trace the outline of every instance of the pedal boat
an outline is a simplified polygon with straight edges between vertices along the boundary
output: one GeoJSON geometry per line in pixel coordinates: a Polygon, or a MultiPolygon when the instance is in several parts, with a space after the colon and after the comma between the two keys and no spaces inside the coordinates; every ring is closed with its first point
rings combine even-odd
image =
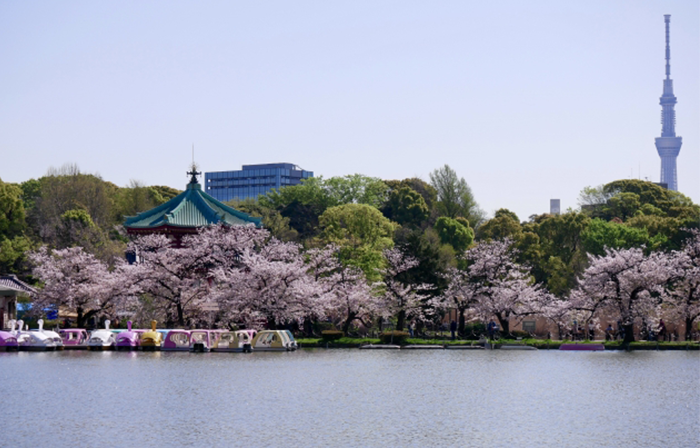
{"type": "Polygon", "coordinates": [[[220,339],[224,333],[229,333],[225,330],[191,330],[190,341],[190,351],[195,352],[208,352],[217,346],[220,339]]]}
{"type": "Polygon", "coordinates": [[[105,320],[105,330],[96,330],[92,332],[89,339],[87,344],[89,350],[113,350],[116,344],[116,337],[114,333],[109,329],[110,324],[110,320],[105,320]]]}
{"type": "Polygon", "coordinates": [[[87,342],[89,338],[87,331],[85,329],[73,328],[65,329],[59,330],[58,334],[61,338],[63,342],[64,347],[87,347],[87,342]]]}
{"type": "Polygon", "coordinates": [[[159,331],[156,330],[157,321],[153,320],[151,322],[151,330],[144,332],[141,336],[140,345],[141,349],[145,351],[149,351],[160,350],[163,342],[163,334],[159,331]]]}
{"type": "MultiPolygon", "coordinates": [[[[43,331],[43,319],[39,319],[38,322],[39,328],[37,330],[18,331],[17,341],[21,351],[54,351],[62,348],[62,341],[58,334],[52,331],[43,331]]],[[[20,330],[24,324],[22,320],[18,320],[20,330]]]]}
{"type": "Polygon", "coordinates": [[[127,325],[127,330],[122,332],[117,335],[115,349],[121,351],[129,351],[138,350],[140,345],[141,337],[147,330],[132,329],[132,322],[128,320],[127,325]]]}
{"type": "Polygon", "coordinates": [[[165,336],[163,341],[161,350],[166,351],[190,351],[190,339],[191,333],[189,330],[179,329],[173,329],[168,332],[165,336]]]}
{"type": "Polygon", "coordinates": [[[0,352],[13,351],[18,351],[19,347],[16,335],[15,326],[16,322],[14,320],[10,320],[9,323],[11,328],[9,332],[4,331],[0,331],[0,352]]]}
{"type": "Polygon", "coordinates": [[[248,353],[252,352],[252,338],[248,330],[241,330],[237,331],[223,331],[211,350],[217,352],[237,352],[248,353]]]}
{"type": "Polygon", "coordinates": [[[296,342],[290,331],[286,330],[262,330],[256,335],[251,344],[254,351],[295,351],[298,347],[296,342]]]}

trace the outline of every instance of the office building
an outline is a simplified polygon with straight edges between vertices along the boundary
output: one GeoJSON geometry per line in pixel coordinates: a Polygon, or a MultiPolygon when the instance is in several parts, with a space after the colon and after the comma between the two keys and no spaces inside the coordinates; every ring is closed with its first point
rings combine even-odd
{"type": "Polygon", "coordinates": [[[550,199],[550,214],[555,215],[559,215],[561,211],[560,206],[560,199],[550,199]]]}
{"type": "Polygon", "coordinates": [[[205,172],[205,188],[207,193],[220,201],[225,202],[235,199],[240,200],[257,197],[268,193],[273,189],[278,190],[282,187],[300,184],[303,179],[313,177],[313,172],[304,170],[294,164],[286,163],[273,163],[271,164],[243,165],[241,170],[212,172],[205,172]]]}

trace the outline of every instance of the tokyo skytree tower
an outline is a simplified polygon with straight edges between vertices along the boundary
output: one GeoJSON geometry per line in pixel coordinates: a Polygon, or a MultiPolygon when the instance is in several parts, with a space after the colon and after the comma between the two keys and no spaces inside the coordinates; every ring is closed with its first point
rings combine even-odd
{"type": "Polygon", "coordinates": [[[675,112],[674,107],[677,101],[673,91],[673,83],[670,77],[670,15],[664,15],[665,21],[666,51],[665,49],[666,68],[665,66],[666,77],[663,82],[663,93],[659,100],[662,107],[661,117],[662,131],[661,137],[655,139],[657,151],[661,159],[661,165],[660,182],[667,184],[667,188],[674,191],[678,190],[676,161],[682,144],[682,138],[676,136],[675,129],[675,112]]]}

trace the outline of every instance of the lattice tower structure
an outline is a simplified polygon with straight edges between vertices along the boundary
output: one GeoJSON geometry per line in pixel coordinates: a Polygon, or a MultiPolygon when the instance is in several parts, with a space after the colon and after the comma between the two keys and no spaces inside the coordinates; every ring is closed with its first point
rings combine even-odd
{"type": "Polygon", "coordinates": [[[665,21],[665,31],[666,43],[665,56],[666,62],[665,71],[666,77],[663,82],[663,93],[659,100],[662,107],[661,116],[662,131],[661,136],[655,139],[656,148],[661,160],[660,182],[667,185],[668,190],[678,191],[677,168],[677,158],[679,154],[683,138],[676,136],[675,129],[676,120],[674,107],[677,101],[676,97],[673,92],[673,82],[670,76],[670,15],[664,15],[665,21]]]}

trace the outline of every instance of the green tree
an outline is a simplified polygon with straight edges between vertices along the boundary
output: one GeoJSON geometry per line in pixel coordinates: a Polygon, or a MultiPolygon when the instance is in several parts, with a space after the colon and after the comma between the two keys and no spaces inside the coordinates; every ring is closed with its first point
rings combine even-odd
{"type": "Polygon", "coordinates": [[[0,178],[0,240],[4,238],[11,238],[23,234],[26,226],[25,217],[25,211],[22,199],[23,190],[18,186],[12,184],[4,183],[0,178]]]}
{"type": "Polygon", "coordinates": [[[399,228],[395,234],[395,243],[403,253],[418,260],[419,264],[399,275],[400,280],[407,284],[429,284],[435,286],[435,290],[429,293],[434,296],[439,295],[448,284],[444,275],[449,267],[456,267],[457,263],[455,251],[451,246],[442,244],[438,235],[434,228],[429,227],[424,230],[416,228],[399,228]]]}
{"type": "Polygon", "coordinates": [[[523,233],[520,240],[515,243],[516,247],[520,250],[518,261],[527,264],[532,267],[531,273],[535,278],[536,282],[547,285],[548,289],[555,295],[562,296],[575,286],[577,275],[582,272],[587,262],[587,257],[582,245],[582,233],[588,226],[591,218],[581,213],[571,212],[560,215],[554,215],[546,214],[538,216],[522,226],[523,233]]]}
{"type": "Polygon", "coordinates": [[[637,247],[644,245],[648,250],[652,250],[656,249],[666,242],[666,237],[659,232],[654,238],[650,238],[649,234],[645,228],[638,228],[630,227],[624,224],[612,222],[607,222],[596,218],[591,221],[589,225],[582,233],[582,239],[583,247],[588,253],[600,256],[605,255],[605,248],[616,249],[627,249],[637,247]]]}
{"type": "Polygon", "coordinates": [[[401,180],[394,180],[384,181],[387,186],[392,190],[397,190],[403,187],[407,187],[419,193],[423,198],[429,210],[432,210],[435,206],[437,202],[437,192],[433,186],[426,182],[418,178],[409,178],[401,180]]]}
{"type": "Polygon", "coordinates": [[[429,218],[430,212],[424,198],[414,190],[409,187],[404,186],[390,191],[386,205],[381,209],[385,216],[391,220],[403,225],[418,227],[429,218]]]}
{"type": "Polygon", "coordinates": [[[258,217],[262,218],[263,227],[269,231],[271,235],[283,241],[297,241],[299,237],[299,233],[294,229],[290,227],[290,218],[282,216],[280,212],[274,209],[269,208],[265,206],[260,202],[252,198],[248,198],[242,201],[234,200],[230,201],[226,204],[254,217],[258,217]]]}
{"type": "Polygon", "coordinates": [[[435,228],[443,244],[450,244],[458,253],[463,252],[470,246],[474,238],[474,233],[465,220],[467,226],[457,220],[446,217],[439,217],[436,223],[435,228]]]}
{"type": "Polygon", "coordinates": [[[499,209],[495,214],[494,218],[487,221],[479,227],[476,233],[477,239],[482,240],[499,240],[507,238],[511,238],[515,241],[519,241],[521,237],[522,231],[521,225],[516,214],[506,209],[499,209]]]}
{"type": "Polygon", "coordinates": [[[437,192],[438,201],[437,206],[439,213],[443,216],[454,218],[461,216],[468,219],[472,227],[476,227],[484,218],[484,213],[479,207],[467,182],[462,178],[458,177],[457,173],[446,164],[430,173],[431,184],[437,192]]]}
{"type": "Polygon", "coordinates": [[[340,258],[345,264],[356,266],[363,270],[369,280],[378,280],[380,276],[378,270],[382,267],[383,261],[382,251],[393,246],[392,237],[396,228],[396,224],[387,219],[374,207],[364,204],[346,204],[329,208],[319,218],[319,223],[322,230],[320,239],[323,244],[337,244],[340,248],[340,258]]]}
{"type": "Polygon", "coordinates": [[[262,206],[279,211],[282,217],[289,219],[289,226],[297,232],[300,239],[304,240],[312,238],[318,235],[319,225],[319,218],[328,208],[350,203],[371,205],[376,207],[385,203],[388,187],[379,179],[356,174],[340,177],[334,177],[326,180],[322,177],[304,179],[300,185],[283,187],[260,196],[257,200],[262,206]]]}

